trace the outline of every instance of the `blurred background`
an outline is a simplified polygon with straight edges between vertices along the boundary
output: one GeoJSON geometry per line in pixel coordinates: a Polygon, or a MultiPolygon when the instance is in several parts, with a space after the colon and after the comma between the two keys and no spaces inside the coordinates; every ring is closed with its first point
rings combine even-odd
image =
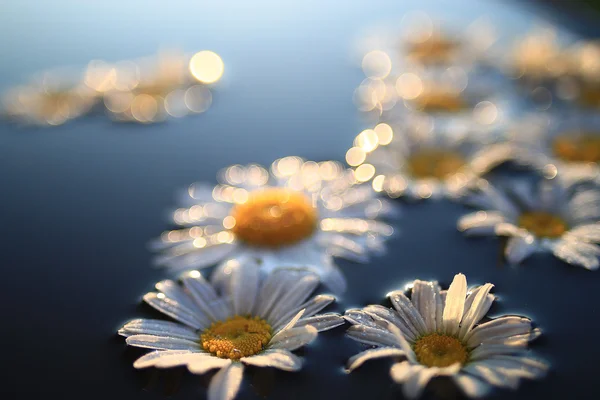
{"type": "MultiPolygon", "coordinates": [[[[276,158],[294,154],[311,160],[344,160],[356,134],[373,125],[373,119],[358,111],[352,97],[365,76],[360,64],[371,40],[399,33],[405,15],[419,10],[451,29],[464,27],[483,17],[493,25],[499,57],[517,40],[540,26],[552,26],[558,42],[571,43],[600,35],[600,1],[523,1],[435,0],[315,1],[150,1],[0,0],[0,92],[10,94],[13,88],[30,84],[46,71],[59,69],[64,81],[78,80],[93,60],[103,60],[96,72],[108,73],[114,65],[151,64],[147,86],[137,75],[135,86],[149,103],[119,105],[115,113],[101,105],[84,107],[87,114],[55,124],[24,122],[14,111],[0,123],[0,178],[2,231],[3,319],[0,340],[4,345],[0,393],[11,400],[55,394],[64,399],[89,398],[148,399],[204,397],[207,382],[178,370],[173,372],[135,371],[130,364],[140,354],[128,348],[115,332],[124,321],[153,313],[139,301],[166,272],[152,268],[147,243],[168,228],[167,212],[175,203],[175,192],[195,181],[214,182],[218,170],[231,164],[256,162],[267,166],[276,158]],[[171,82],[160,81],[159,54],[175,54],[176,70],[188,74],[191,57],[203,51],[217,55],[222,65],[212,57],[209,70],[171,82]],[[166,87],[178,90],[171,113],[153,97],[166,87]]],[[[437,279],[446,286],[456,272],[464,272],[472,283],[494,282],[501,299],[493,312],[525,314],[534,318],[547,333],[535,350],[555,364],[552,375],[542,382],[526,382],[516,393],[498,392],[493,398],[569,397],[598,399],[597,333],[596,274],[569,268],[548,256],[533,261],[526,268],[513,269],[497,266],[498,243],[494,239],[468,242],[456,232],[455,220],[465,212],[462,206],[443,201],[405,207],[399,234],[390,244],[388,254],[363,267],[340,261],[350,284],[335,311],[382,301],[386,293],[413,279],[437,279]]],[[[401,398],[392,384],[383,361],[347,377],[342,365],[359,348],[338,332],[330,332],[305,352],[307,368],[298,374],[273,373],[249,378],[238,398],[316,398],[401,398]]],[[[97,79],[96,85],[116,81],[97,79]]]]}

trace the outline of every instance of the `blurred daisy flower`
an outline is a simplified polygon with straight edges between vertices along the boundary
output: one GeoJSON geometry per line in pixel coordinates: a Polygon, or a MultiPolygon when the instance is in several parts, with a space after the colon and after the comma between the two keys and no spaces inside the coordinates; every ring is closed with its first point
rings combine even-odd
{"type": "Polygon", "coordinates": [[[302,360],[291,352],[315,340],[319,332],[333,328],[344,323],[343,317],[335,313],[317,314],[336,299],[332,296],[324,295],[310,296],[319,284],[318,277],[306,271],[280,269],[266,276],[261,276],[258,265],[230,263],[228,273],[217,283],[206,281],[198,271],[191,271],[182,276],[181,285],[168,279],[155,285],[159,293],[153,292],[144,295],[144,302],[178,322],[162,320],[138,319],[128,322],[119,330],[119,334],[126,337],[126,343],[131,346],[155,350],[135,360],[134,368],[169,368],[185,366],[194,374],[203,374],[214,369],[220,369],[211,379],[208,391],[208,400],[229,400],[235,397],[240,387],[245,365],[257,367],[271,367],[286,371],[298,371],[302,365],[302,360]]]}
{"type": "Polygon", "coordinates": [[[42,126],[53,126],[60,125],[86,114],[97,102],[96,93],[77,81],[72,81],[72,71],[50,71],[43,74],[42,78],[27,86],[16,87],[8,91],[3,98],[3,112],[5,116],[18,122],[42,126]]]}
{"type": "Polygon", "coordinates": [[[481,176],[500,164],[510,159],[511,147],[503,143],[486,145],[483,140],[467,130],[448,131],[443,133],[433,129],[432,124],[406,124],[393,130],[390,125],[382,123],[360,133],[354,141],[354,145],[346,154],[346,161],[354,167],[356,179],[361,182],[372,180],[372,186],[378,192],[385,192],[391,197],[405,196],[415,199],[435,198],[444,196],[452,198],[458,197],[464,190],[481,176]]]}
{"type": "Polygon", "coordinates": [[[448,290],[441,290],[437,282],[414,280],[410,300],[401,289],[387,294],[394,308],[390,309],[380,305],[370,305],[361,309],[346,310],[345,319],[353,325],[347,330],[347,337],[373,347],[352,357],[348,362],[348,370],[352,371],[368,360],[385,357],[393,357],[399,360],[389,369],[392,379],[401,384],[405,397],[418,398],[432,379],[436,377],[449,377],[468,397],[482,397],[494,386],[516,389],[521,378],[533,379],[543,377],[549,367],[546,363],[532,357],[527,350],[528,343],[540,335],[540,330],[532,327],[530,319],[518,316],[503,316],[490,320],[486,316],[495,298],[490,292],[493,285],[489,284],[468,290],[465,275],[457,274],[448,290]]]}
{"type": "Polygon", "coordinates": [[[546,177],[551,178],[559,174],[563,181],[570,182],[597,180],[600,175],[600,128],[600,115],[579,111],[575,111],[552,118],[537,118],[536,122],[530,123],[527,130],[516,133],[511,140],[515,145],[514,160],[520,164],[530,166],[542,172],[546,177]]]}
{"type": "Polygon", "coordinates": [[[378,198],[369,185],[357,185],[352,172],[331,161],[318,163],[295,157],[287,157],[275,161],[269,171],[258,165],[234,165],[225,169],[219,176],[220,184],[215,187],[198,184],[192,184],[184,195],[182,206],[173,213],[173,221],[183,228],[164,232],[154,246],[164,252],[157,260],[158,264],[177,270],[202,268],[230,258],[250,258],[258,260],[265,270],[289,265],[306,267],[315,272],[330,289],[339,292],[345,291],[345,279],[333,260],[334,256],[366,263],[370,252],[382,252],[385,239],[394,232],[390,226],[377,220],[379,216],[393,215],[394,210],[390,204],[378,198]]]}
{"type": "Polygon", "coordinates": [[[532,182],[515,181],[501,190],[482,180],[479,183],[477,192],[466,198],[466,202],[481,209],[459,218],[458,229],[469,235],[482,235],[505,236],[509,238],[505,250],[505,255],[510,264],[518,264],[535,252],[549,252],[567,263],[592,270],[598,269],[599,263],[600,248],[597,244],[600,240],[600,191],[595,188],[587,188],[582,185],[568,185],[556,179],[543,181],[536,185],[532,182]]]}
{"type": "Polygon", "coordinates": [[[468,25],[455,29],[447,29],[423,12],[416,12],[405,15],[400,53],[406,63],[413,64],[418,64],[426,67],[456,65],[467,65],[475,61],[483,61],[486,52],[495,42],[497,38],[493,25],[488,18],[479,18],[468,25]]]}
{"type": "Polygon", "coordinates": [[[182,117],[190,113],[200,113],[206,111],[212,103],[212,94],[207,85],[217,82],[223,73],[223,62],[217,54],[207,51],[202,51],[191,56],[176,52],[159,53],[155,58],[138,60],[134,62],[122,62],[112,66],[97,62],[88,67],[88,75],[94,87],[100,87],[104,93],[104,103],[111,116],[118,121],[146,123],[160,122],[169,117],[182,117]]]}

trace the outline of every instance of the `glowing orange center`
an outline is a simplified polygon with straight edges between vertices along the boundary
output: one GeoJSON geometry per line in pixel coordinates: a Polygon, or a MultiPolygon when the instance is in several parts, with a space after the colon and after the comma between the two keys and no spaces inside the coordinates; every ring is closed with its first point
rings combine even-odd
{"type": "Polygon", "coordinates": [[[583,87],[579,98],[580,102],[588,106],[593,107],[600,108],[600,88],[596,87],[583,87]]]}
{"type": "Polygon", "coordinates": [[[446,367],[456,363],[464,364],[467,361],[469,354],[465,346],[456,338],[449,336],[434,333],[425,336],[417,340],[413,347],[416,356],[419,363],[429,367],[446,367]]]}
{"type": "Polygon", "coordinates": [[[579,135],[575,136],[567,134],[559,137],[554,140],[553,146],[553,150],[556,156],[566,161],[575,162],[600,162],[600,134],[588,133],[590,134],[579,135]]]}
{"type": "Polygon", "coordinates": [[[200,342],[204,350],[209,352],[216,356],[221,358],[238,359],[245,357],[251,356],[261,351],[271,338],[272,333],[271,326],[264,320],[258,317],[251,317],[235,316],[224,321],[215,322],[201,334],[200,342]]]}
{"type": "Polygon", "coordinates": [[[569,229],[563,219],[555,215],[541,211],[531,211],[521,214],[518,220],[518,225],[539,237],[555,238],[559,237],[569,229]]]}
{"type": "Polygon", "coordinates": [[[235,206],[231,213],[235,221],[232,230],[236,237],[245,242],[256,246],[271,247],[278,247],[293,244],[309,237],[316,229],[318,216],[308,197],[302,193],[287,189],[277,188],[272,188],[250,193],[246,202],[235,206]]]}
{"type": "Polygon", "coordinates": [[[467,103],[462,98],[459,93],[443,90],[438,91],[434,90],[429,90],[424,92],[414,100],[417,109],[426,112],[458,112],[467,108],[467,103]]]}
{"type": "Polygon", "coordinates": [[[458,172],[466,164],[462,156],[454,152],[444,150],[432,149],[428,149],[415,152],[408,158],[408,168],[413,177],[420,178],[432,178],[442,180],[458,172]]]}
{"type": "Polygon", "coordinates": [[[439,35],[434,35],[424,41],[411,43],[408,46],[407,55],[419,62],[427,64],[441,63],[449,61],[459,48],[459,43],[455,41],[445,38],[439,35]]]}

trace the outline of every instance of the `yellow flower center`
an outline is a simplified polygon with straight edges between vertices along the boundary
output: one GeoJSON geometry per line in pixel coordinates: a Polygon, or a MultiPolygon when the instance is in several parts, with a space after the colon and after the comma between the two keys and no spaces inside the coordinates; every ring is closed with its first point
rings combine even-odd
{"type": "Polygon", "coordinates": [[[429,90],[424,92],[414,100],[417,109],[426,112],[446,112],[450,113],[462,111],[467,108],[468,105],[459,94],[451,91],[443,90],[429,90]]]}
{"type": "Polygon", "coordinates": [[[582,87],[581,92],[579,99],[580,102],[587,106],[592,107],[600,108],[600,88],[596,87],[582,87]]]}
{"type": "Polygon", "coordinates": [[[573,162],[592,162],[596,163],[600,162],[600,134],[587,133],[585,134],[576,136],[567,134],[556,138],[553,143],[553,151],[556,156],[566,161],[573,162]]]}
{"type": "Polygon", "coordinates": [[[446,38],[440,35],[433,35],[425,41],[411,43],[408,45],[407,56],[419,62],[426,64],[431,64],[448,62],[458,49],[460,43],[446,38]]]}
{"type": "Polygon", "coordinates": [[[417,178],[425,178],[444,179],[458,172],[466,163],[460,154],[451,151],[434,149],[425,149],[416,152],[410,156],[407,163],[408,169],[412,175],[417,178]]]}
{"type": "Polygon", "coordinates": [[[518,219],[518,225],[539,237],[554,238],[558,238],[569,229],[563,219],[555,215],[541,211],[529,211],[531,212],[526,212],[520,215],[518,219]]]}
{"type": "Polygon", "coordinates": [[[224,321],[215,322],[201,334],[200,342],[204,350],[209,352],[216,356],[221,358],[238,359],[245,357],[251,356],[261,351],[271,338],[272,334],[271,326],[264,320],[258,317],[245,316],[235,316],[224,321]]]}
{"type": "Polygon", "coordinates": [[[417,340],[413,347],[416,356],[419,363],[428,367],[446,367],[456,363],[464,364],[467,361],[469,354],[464,344],[454,337],[434,333],[425,336],[417,340]]]}
{"type": "Polygon", "coordinates": [[[294,244],[310,236],[316,228],[318,216],[315,208],[305,194],[288,189],[278,188],[271,188],[250,193],[247,201],[234,207],[230,216],[235,220],[232,231],[239,239],[254,246],[271,247],[277,247],[294,244]]]}

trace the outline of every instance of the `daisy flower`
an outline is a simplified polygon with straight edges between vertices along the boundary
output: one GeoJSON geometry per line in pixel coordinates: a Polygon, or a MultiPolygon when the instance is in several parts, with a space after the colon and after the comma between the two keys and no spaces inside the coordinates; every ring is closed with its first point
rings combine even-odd
{"type": "Polygon", "coordinates": [[[352,325],[346,333],[352,339],[374,347],[352,357],[348,362],[348,370],[352,371],[368,360],[385,357],[392,357],[400,359],[389,369],[392,379],[401,384],[405,397],[418,398],[432,378],[439,377],[450,377],[467,396],[478,397],[485,395],[492,386],[516,389],[521,378],[538,378],[544,375],[548,367],[546,363],[530,356],[527,351],[528,342],[539,336],[540,330],[532,327],[531,321],[527,318],[516,316],[503,316],[482,322],[495,298],[490,292],[493,285],[487,284],[467,291],[466,277],[458,273],[447,291],[442,291],[437,282],[415,280],[412,286],[412,292],[410,300],[401,289],[387,294],[394,308],[390,309],[380,305],[370,305],[362,309],[346,310],[345,317],[352,325]]]}
{"type": "Polygon", "coordinates": [[[291,352],[313,341],[319,332],[341,325],[345,322],[339,314],[316,314],[333,301],[334,297],[327,295],[309,297],[319,284],[318,277],[306,271],[281,269],[261,278],[258,266],[250,264],[243,265],[231,262],[228,276],[217,284],[207,282],[198,271],[191,271],[182,276],[180,285],[170,280],[159,282],[156,286],[158,293],[152,292],[144,295],[144,302],[178,322],[147,319],[138,319],[128,322],[119,330],[119,334],[125,337],[127,345],[155,350],[134,361],[134,368],[167,368],[186,366],[193,374],[203,374],[214,369],[220,369],[211,380],[208,390],[208,400],[229,400],[234,398],[239,390],[245,365],[257,367],[272,367],[286,371],[298,371],[302,365],[302,360],[291,352]]]}
{"type": "Polygon", "coordinates": [[[219,177],[221,183],[214,187],[194,183],[183,196],[182,207],[173,212],[173,221],[182,228],[164,232],[154,246],[164,251],[156,263],[178,270],[201,268],[232,258],[251,258],[259,261],[267,272],[279,266],[300,266],[312,269],[331,290],[339,293],[345,289],[345,279],[333,261],[334,256],[364,262],[368,260],[369,251],[383,251],[383,242],[394,230],[388,225],[375,219],[379,216],[390,215],[394,210],[389,204],[379,198],[368,185],[357,185],[350,170],[345,170],[337,163],[328,161],[319,163],[304,160],[297,157],[287,157],[275,161],[269,171],[259,165],[231,166],[222,171],[219,177]]]}
{"type": "Polygon", "coordinates": [[[202,51],[192,56],[176,53],[161,53],[154,60],[146,59],[135,62],[123,63],[113,66],[115,83],[123,82],[104,94],[104,103],[112,118],[118,121],[146,123],[160,122],[169,116],[176,117],[182,117],[190,113],[200,113],[206,111],[212,103],[212,93],[205,83],[214,83],[220,79],[223,69],[222,61],[219,56],[212,52],[202,51]]]}
{"type": "Polygon", "coordinates": [[[544,173],[545,176],[551,178],[559,174],[563,181],[571,182],[597,180],[600,175],[600,131],[598,127],[600,123],[600,115],[578,111],[555,118],[539,118],[531,124],[527,135],[519,135],[520,131],[511,140],[515,144],[514,159],[520,164],[530,166],[544,173]]]}
{"type": "Polygon", "coordinates": [[[373,129],[366,129],[355,138],[354,145],[346,154],[346,161],[355,168],[355,176],[358,181],[365,182],[372,179],[372,185],[376,192],[385,192],[391,197],[406,196],[413,199],[421,199],[433,197],[457,197],[479,177],[510,158],[510,147],[502,143],[486,145],[473,133],[462,129],[442,131],[435,130],[430,123],[408,124],[392,129],[390,125],[381,122],[373,129]]]}
{"type": "Polygon", "coordinates": [[[480,181],[478,192],[466,198],[467,202],[478,207],[480,211],[473,212],[460,218],[458,222],[458,229],[469,235],[483,235],[506,236],[508,240],[505,250],[505,255],[510,264],[518,264],[535,252],[551,252],[558,258],[570,264],[593,270],[599,267],[600,248],[597,244],[600,240],[600,191],[595,188],[587,188],[582,185],[568,185],[556,179],[541,181],[537,186],[530,182],[512,182],[510,186],[501,191],[485,181],[480,181]]]}
{"type": "Polygon", "coordinates": [[[93,107],[97,100],[96,93],[82,84],[69,82],[60,82],[54,77],[48,75],[43,77],[42,82],[14,88],[5,94],[3,101],[3,113],[9,118],[28,124],[43,126],[57,126],[84,115],[93,107]]]}

